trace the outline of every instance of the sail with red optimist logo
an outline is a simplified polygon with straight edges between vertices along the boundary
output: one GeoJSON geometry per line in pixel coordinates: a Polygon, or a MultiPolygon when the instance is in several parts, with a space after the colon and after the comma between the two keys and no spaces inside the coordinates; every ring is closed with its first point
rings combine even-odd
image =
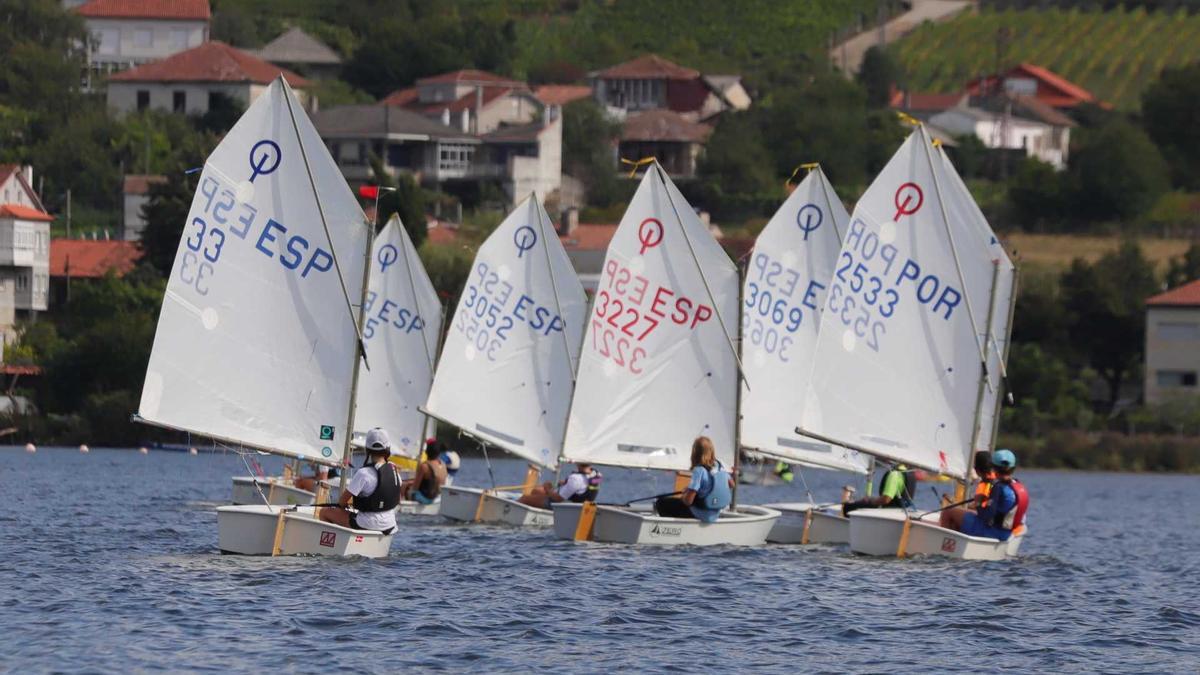
{"type": "Polygon", "coordinates": [[[733,465],[737,390],[737,365],[733,347],[737,329],[739,282],[736,267],[657,163],[648,168],[610,243],[588,321],[563,454],[565,460],[631,467],[685,470],[690,468],[690,448],[695,438],[702,435],[712,438],[721,463],[733,465]]]}

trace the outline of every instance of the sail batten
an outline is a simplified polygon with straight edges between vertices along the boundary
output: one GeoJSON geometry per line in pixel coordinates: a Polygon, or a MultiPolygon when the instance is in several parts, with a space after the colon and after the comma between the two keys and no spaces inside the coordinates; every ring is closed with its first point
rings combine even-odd
{"type": "Polygon", "coordinates": [[[434,417],[540,466],[550,468],[557,465],[574,384],[572,364],[577,362],[587,304],[583,288],[558,237],[541,224],[550,221],[541,204],[532,196],[520,204],[480,246],[450,326],[425,409],[434,417]]]}
{"type": "Polygon", "coordinates": [[[360,206],[306,115],[291,116],[288,105],[292,92],[278,79],[264,91],[212,152],[201,173],[168,282],[137,415],[151,423],[285,455],[330,463],[338,462],[345,442],[357,331],[353,312],[347,312],[346,297],[360,295],[368,229],[360,206]],[[318,216],[318,203],[329,216],[328,230],[318,216]],[[334,257],[340,258],[343,280],[335,270],[334,257]]]}
{"type": "Polygon", "coordinates": [[[765,226],[748,258],[742,286],[742,362],[753,389],[743,385],[741,402],[740,445],[783,460],[829,469],[866,473],[870,458],[840,445],[806,438],[794,431],[803,409],[805,385],[810,374],[820,321],[820,313],[841,247],[841,237],[850,219],[840,201],[829,198],[832,190],[819,166],[806,176],[765,226]]]}

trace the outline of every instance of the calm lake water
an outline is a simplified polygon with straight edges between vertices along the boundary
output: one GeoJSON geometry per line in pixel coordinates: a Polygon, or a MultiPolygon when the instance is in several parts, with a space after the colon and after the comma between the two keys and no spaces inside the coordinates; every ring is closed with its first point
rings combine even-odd
{"type": "MultiPolygon", "coordinates": [[[[9,495],[0,521],[0,671],[285,670],[553,672],[672,671],[845,671],[941,672],[974,668],[1075,672],[1200,672],[1200,477],[1026,471],[1021,474],[1032,492],[1031,531],[1019,559],[998,563],[866,559],[841,550],[792,547],[685,549],[640,548],[556,541],[548,532],[448,525],[433,519],[403,521],[388,559],[254,558],[219,555],[214,507],[229,501],[231,475],[246,472],[238,456],[94,449],[87,456],[74,450],[41,448],[36,454],[0,448],[0,478],[9,495]]],[[[669,490],[669,479],[646,472],[607,470],[600,501],[622,501],[669,490]]],[[[748,503],[804,499],[797,485],[741,488],[739,499],[748,503]]],[[[818,499],[833,500],[850,476],[811,471],[805,475],[818,499]]],[[[498,484],[520,483],[524,466],[514,461],[493,461],[498,484]]],[[[482,460],[468,459],[458,483],[488,484],[482,460]]],[[[934,494],[922,483],[923,501],[932,506],[934,494]]]]}

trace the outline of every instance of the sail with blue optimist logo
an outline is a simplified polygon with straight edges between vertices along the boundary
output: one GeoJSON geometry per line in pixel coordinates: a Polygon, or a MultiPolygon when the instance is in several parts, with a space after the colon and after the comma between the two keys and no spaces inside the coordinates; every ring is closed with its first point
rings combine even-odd
{"type": "Polygon", "coordinates": [[[139,417],[150,423],[283,454],[333,464],[342,460],[357,342],[356,317],[369,230],[358,202],[291,89],[280,77],[257,98],[210,155],[200,175],[168,282],[139,407],[139,417]]]}
{"type": "Polygon", "coordinates": [[[743,369],[752,388],[743,383],[741,396],[740,445],[777,459],[820,468],[866,473],[870,457],[838,445],[800,435],[794,431],[804,405],[805,383],[810,374],[820,323],[821,310],[850,218],[821,169],[817,166],[800,182],[761,232],[747,261],[742,292],[741,344],[743,369]]]}
{"type": "Polygon", "coordinates": [[[469,434],[547,469],[557,467],[567,414],[574,388],[574,376],[587,306],[584,290],[545,210],[533,195],[517,206],[479,248],[450,325],[425,409],[434,417],[454,425],[469,434]]]}
{"type": "Polygon", "coordinates": [[[1008,328],[988,318],[1009,317],[1011,262],[991,237],[984,221],[923,128],[915,130],[856,204],[829,288],[799,430],[881,457],[960,478],[967,477],[984,401],[995,403],[1000,380],[995,340],[986,338],[1008,328]]]}
{"type": "Polygon", "coordinates": [[[363,337],[369,368],[360,368],[355,425],[358,432],[381,426],[390,432],[393,450],[411,458],[418,458],[426,435],[428,417],[421,410],[430,392],[442,324],[442,308],[435,289],[405,228],[396,215],[375,238],[366,302],[363,337]]]}

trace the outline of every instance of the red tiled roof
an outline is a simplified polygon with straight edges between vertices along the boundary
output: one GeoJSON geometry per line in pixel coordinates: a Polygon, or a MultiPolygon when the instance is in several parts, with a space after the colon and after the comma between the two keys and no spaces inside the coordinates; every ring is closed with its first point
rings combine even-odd
{"type": "Polygon", "coordinates": [[[703,143],[712,132],[712,128],[706,125],[689,121],[676,112],[669,110],[651,110],[626,118],[621,133],[621,141],[670,141],[703,143]]]}
{"type": "MultiPolygon", "coordinates": [[[[427,115],[434,115],[439,114],[444,110],[455,113],[474,108],[476,104],[476,94],[471,92],[453,101],[445,101],[426,103],[415,101],[403,106],[407,109],[427,115]]],[[[485,106],[496,100],[513,92],[512,88],[484,87],[483,89],[480,104],[485,106]]]]}
{"type": "Polygon", "coordinates": [[[431,223],[427,229],[428,240],[431,244],[442,245],[455,244],[458,240],[458,235],[457,230],[443,225],[438,225],[431,223]]]}
{"type": "Polygon", "coordinates": [[[632,60],[619,64],[598,72],[595,76],[604,79],[666,79],[689,80],[699,78],[699,71],[681,66],[665,59],[655,54],[647,54],[632,60]]]}
{"type": "Polygon", "coordinates": [[[955,106],[967,95],[962,92],[947,94],[925,93],[914,93],[897,91],[892,94],[890,103],[891,107],[917,111],[943,111],[955,106]]]}
{"type": "Polygon", "coordinates": [[[0,204],[0,218],[11,218],[25,220],[31,220],[49,222],[54,220],[54,217],[40,210],[22,205],[13,203],[8,203],[4,204],[0,204]]]}
{"type": "Polygon", "coordinates": [[[457,82],[484,82],[494,86],[519,87],[525,87],[525,83],[514,80],[484,71],[472,69],[465,69],[441,74],[419,79],[416,81],[416,85],[457,82]]]}
{"type": "Polygon", "coordinates": [[[150,186],[154,184],[160,184],[166,182],[166,176],[160,175],[125,175],[123,181],[123,194],[127,194],[144,195],[149,193],[150,186]]]}
{"type": "Polygon", "coordinates": [[[535,97],[545,104],[550,105],[565,105],[573,101],[592,96],[592,88],[582,85],[544,85],[536,88],[534,92],[535,97]]]}
{"type": "Polygon", "coordinates": [[[34,376],[39,375],[43,372],[39,366],[28,365],[4,364],[0,366],[0,374],[9,375],[23,375],[34,376]]]}
{"type": "MultiPolygon", "coordinates": [[[[1104,107],[1109,107],[1105,103],[1098,101],[1092,93],[1043,67],[1027,63],[1022,63],[1008,70],[1003,77],[1024,76],[1035,79],[1058,93],[1047,92],[1040,89],[1034,96],[1043,103],[1056,107],[1071,107],[1083,103],[1097,103],[1104,107]]],[[[986,76],[969,81],[966,87],[969,92],[977,95],[995,86],[996,76],[986,76]]]]}
{"type": "Polygon", "coordinates": [[[52,239],[50,250],[50,264],[49,268],[51,277],[65,277],[69,271],[71,277],[99,278],[111,270],[118,276],[122,276],[131,271],[143,253],[135,242],[116,240],[94,240],[52,239]]]}
{"type": "Polygon", "coordinates": [[[609,244],[618,228],[618,224],[590,224],[580,223],[570,235],[558,235],[565,249],[582,251],[607,250],[609,244]]]}
{"type": "Polygon", "coordinates": [[[156,82],[249,82],[259,84],[268,84],[281,73],[292,87],[305,87],[309,85],[308,81],[291,71],[270,63],[219,41],[211,41],[161,60],[153,62],[109,76],[109,81],[156,82]]]}
{"type": "Polygon", "coordinates": [[[1146,300],[1146,306],[1200,306],[1200,278],[1185,284],[1153,296],[1146,300]]]}
{"type": "Polygon", "coordinates": [[[1095,97],[1087,90],[1067,80],[1047,69],[1039,66],[1027,63],[1022,63],[1012,70],[1017,71],[1023,71],[1036,78],[1059,90],[1068,96],[1083,102],[1090,102],[1095,101],[1095,97]]]}
{"type": "Polygon", "coordinates": [[[81,16],[92,18],[124,18],[209,20],[211,16],[208,0],[90,0],[74,10],[81,16]]]}
{"type": "Polygon", "coordinates": [[[389,94],[378,102],[379,105],[392,106],[405,106],[417,101],[419,94],[417,87],[410,87],[398,90],[389,94]]]}

